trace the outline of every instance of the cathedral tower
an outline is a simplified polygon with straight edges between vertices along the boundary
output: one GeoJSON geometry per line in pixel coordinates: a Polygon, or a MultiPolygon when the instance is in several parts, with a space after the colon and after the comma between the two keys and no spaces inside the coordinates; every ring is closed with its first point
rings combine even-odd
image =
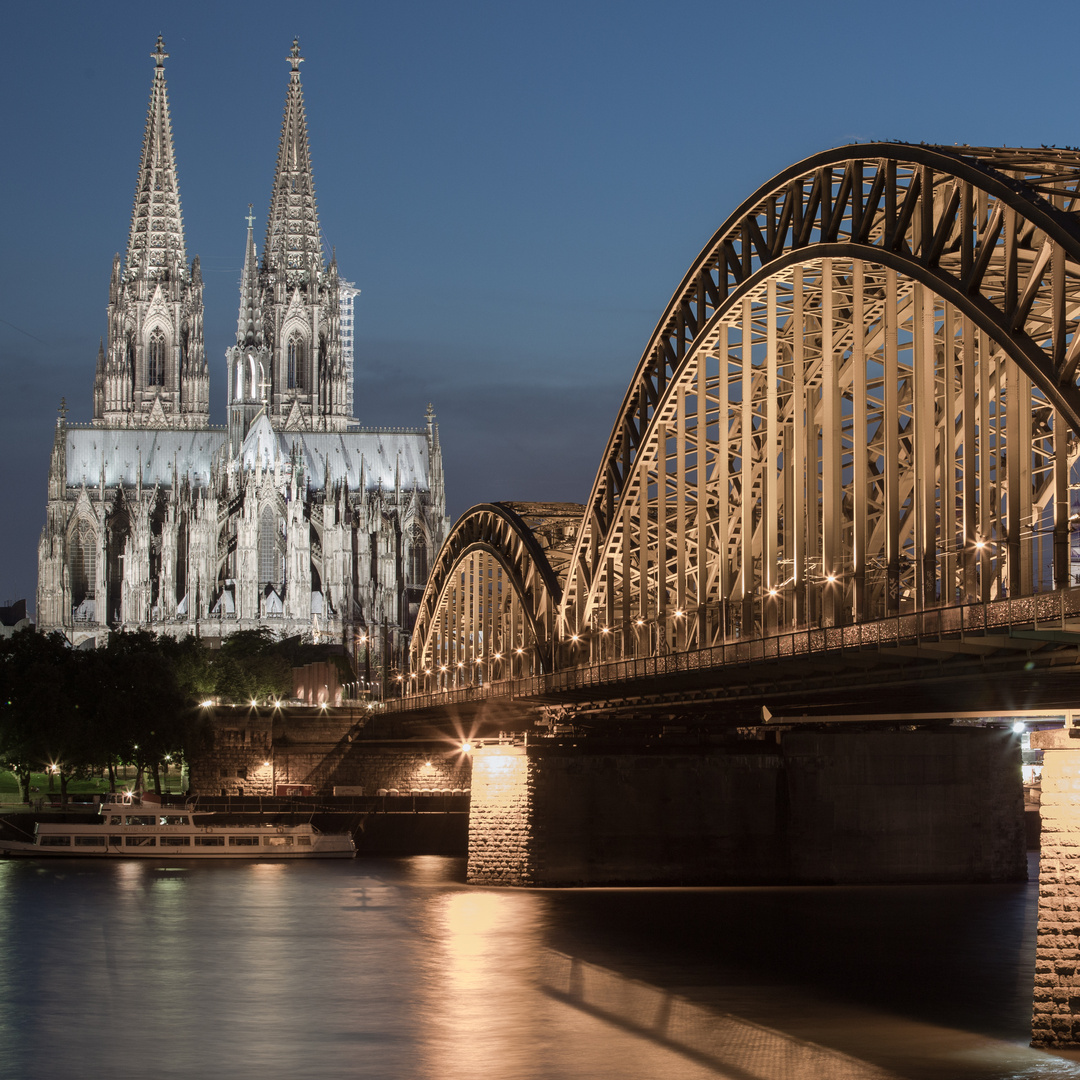
{"type": "Polygon", "coordinates": [[[257,414],[266,407],[269,398],[271,358],[264,338],[258,263],[253,234],[254,217],[249,204],[246,250],[241,282],[241,293],[236,342],[226,353],[228,378],[227,383],[229,450],[231,457],[237,457],[250,427],[257,414]]]}
{"type": "Polygon", "coordinates": [[[107,426],[181,429],[206,427],[209,420],[209,375],[204,351],[202,281],[197,256],[188,269],[164,69],[166,54],[160,35],[154,53],[155,67],[125,262],[115,256],[109,290],[107,341],[99,352],[94,387],[94,424],[107,426]]]}
{"type": "Polygon", "coordinates": [[[302,60],[297,39],[289,55],[290,75],[259,280],[263,338],[270,355],[269,416],[276,430],[341,431],[347,427],[352,407],[346,396],[347,379],[340,344],[338,271],[335,259],[327,268],[320,235],[299,67],[302,60]]]}

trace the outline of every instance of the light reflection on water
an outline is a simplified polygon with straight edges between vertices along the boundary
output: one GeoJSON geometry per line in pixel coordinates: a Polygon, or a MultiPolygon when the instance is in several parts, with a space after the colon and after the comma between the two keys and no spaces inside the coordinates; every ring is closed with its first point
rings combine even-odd
{"type": "Polygon", "coordinates": [[[1080,1065],[1024,1045],[1032,979],[1034,886],[908,889],[488,890],[464,887],[460,860],[426,858],[293,863],[0,862],[0,1075],[32,1080],[79,1075],[240,1078],[446,1078],[456,1080],[728,1077],[732,1080],[886,1080],[1023,1080],[1080,1077],[1080,1065]]]}

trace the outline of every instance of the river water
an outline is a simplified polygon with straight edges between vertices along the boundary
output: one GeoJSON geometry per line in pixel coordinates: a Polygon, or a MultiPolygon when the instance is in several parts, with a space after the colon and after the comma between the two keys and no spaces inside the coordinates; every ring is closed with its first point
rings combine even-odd
{"type": "Polygon", "coordinates": [[[0,1078],[342,1078],[490,1080],[567,1078],[789,1080],[1079,1078],[1080,1062],[1027,1047],[1034,955],[1036,885],[706,889],[500,890],[466,887],[461,859],[418,858],[297,863],[207,863],[65,860],[0,862],[0,1078]]]}

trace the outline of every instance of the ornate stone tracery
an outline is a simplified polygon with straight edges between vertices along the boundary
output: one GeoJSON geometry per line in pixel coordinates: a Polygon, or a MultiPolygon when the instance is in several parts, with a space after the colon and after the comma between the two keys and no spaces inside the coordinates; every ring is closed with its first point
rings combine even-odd
{"type": "Polygon", "coordinates": [[[165,47],[159,38],[126,258],[113,259],[105,338],[98,353],[92,425],[57,424],[50,467],[48,516],[39,546],[38,625],[67,632],[76,645],[121,627],[214,637],[261,626],[346,644],[364,641],[384,668],[402,658],[423,583],[418,574],[447,531],[440,437],[429,405],[425,426],[407,430],[364,427],[352,418],[340,338],[337,265],[325,262],[317,215],[299,71],[299,45],[293,45],[279,153],[261,263],[254,241],[255,216],[249,208],[236,341],[226,352],[228,429],[209,426],[208,375],[203,342],[202,278],[197,256],[187,267],[164,71],[165,47]],[[403,529],[405,515],[420,528],[403,529]]]}

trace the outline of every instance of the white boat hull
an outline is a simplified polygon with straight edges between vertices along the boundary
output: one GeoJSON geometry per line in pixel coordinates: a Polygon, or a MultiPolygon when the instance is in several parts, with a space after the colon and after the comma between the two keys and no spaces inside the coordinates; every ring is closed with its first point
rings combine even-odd
{"type": "Polygon", "coordinates": [[[266,859],[354,858],[355,844],[350,834],[325,834],[310,825],[199,825],[190,810],[128,805],[121,807],[103,807],[101,819],[83,824],[38,822],[33,840],[24,841],[0,839],[0,854],[38,858],[75,857],[81,858],[220,859],[266,859]]]}

